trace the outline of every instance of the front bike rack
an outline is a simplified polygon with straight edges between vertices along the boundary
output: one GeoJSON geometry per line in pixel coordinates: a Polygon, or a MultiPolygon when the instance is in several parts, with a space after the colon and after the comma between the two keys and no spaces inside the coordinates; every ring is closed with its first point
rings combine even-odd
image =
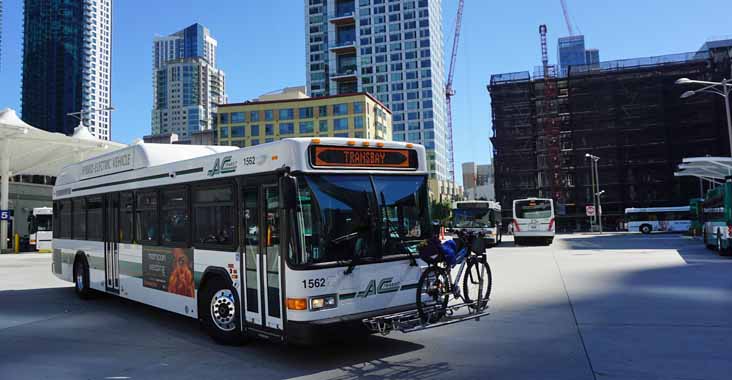
{"type": "Polygon", "coordinates": [[[444,326],[471,320],[479,321],[481,317],[491,314],[486,311],[487,305],[482,308],[475,309],[470,306],[476,306],[477,302],[463,303],[449,305],[445,308],[432,307],[424,310],[427,321],[432,320],[434,315],[445,313],[440,319],[434,322],[423,322],[416,309],[404,312],[374,317],[363,319],[363,322],[370,331],[379,333],[385,336],[395,330],[406,333],[425,330],[444,326]],[[457,312],[467,309],[468,313],[457,313],[457,312]]]}

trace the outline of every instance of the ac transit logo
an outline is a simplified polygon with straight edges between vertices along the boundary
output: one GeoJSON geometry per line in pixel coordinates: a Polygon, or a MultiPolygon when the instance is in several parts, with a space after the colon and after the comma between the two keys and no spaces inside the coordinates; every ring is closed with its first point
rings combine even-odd
{"type": "Polygon", "coordinates": [[[400,282],[393,282],[393,277],[387,277],[389,278],[384,278],[379,281],[377,286],[377,280],[371,280],[368,284],[364,290],[358,292],[355,297],[365,298],[372,295],[389,293],[398,291],[400,287],[400,282]]]}
{"type": "Polygon", "coordinates": [[[232,160],[232,156],[227,156],[222,159],[218,158],[216,159],[213,166],[207,173],[208,176],[211,177],[222,174],[226,174],[235,172],[237,167],[237,161],[232,160]]]}

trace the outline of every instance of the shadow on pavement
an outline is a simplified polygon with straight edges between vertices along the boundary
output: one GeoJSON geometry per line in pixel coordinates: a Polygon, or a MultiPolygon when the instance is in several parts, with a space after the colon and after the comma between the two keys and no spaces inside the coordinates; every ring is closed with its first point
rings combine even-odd
{"type": "MultiPolygon", "coordinates": [[[[36,376],[22,371],[37,364],[36,359],[47,360],[61,365],[72,356],[86,356],[82,361],[93,363],[65,378],[93,373],[93,368],[105,360],[113,360],[105,368],[106,372],[119,366],[137,374],[131,378],[144,378],[151,374],[141,373],[129,361],[131,357],[140,357],[141,367],[146,360],[152,363],[170,361],[171,352],[180,353],[191,352],[184,364],[190,366],[220,361],[231,374],[249,373],[254,366],[261,379],[296,377],[337,370],[333,375],[335,379],[365,378],[412,379],[440,378],[449,368],[447,362],[423,362],[420,358],[388,359],[391,357],[423,349],[423,345],[380,336],[360,337],[353,341],[306,347],[287,345],[255,339],[240,347],[221,346],[213,342],[199,326],[198,321],[129,300],[101,294],[89,301],[79,300],[71,287],[41,289],[0,291],[0,341],[7,342],[0,345],[0,379],[9,373],[21,378],[36,376]],[[28,352],[33,352],[33,362],[29,361],[28,352]]],[[[218,373],[220,369],[209,373],[218,373]]]]}

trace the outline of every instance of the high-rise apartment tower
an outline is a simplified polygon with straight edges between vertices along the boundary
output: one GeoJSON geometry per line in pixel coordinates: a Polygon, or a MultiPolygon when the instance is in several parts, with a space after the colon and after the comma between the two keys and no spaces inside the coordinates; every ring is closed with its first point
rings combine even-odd
{"type": "Polygon", "coordinates": [[[49,131],[71,135],[80,121],[67,113],[82,112],[81,116],[91,133],[101,139],[109,140],[111,135],[111,81],[111,66],[112,0],[26,0],[24,10],[24,30],[22,84],[22,119],[33,126],[49,131]]]}
{"type": "Polygon", "coordinates": [[[446,179],[449,175],[445,99],[444,56],[441,0],[305,0],[307,87],[310,96],[321,96],[369,92],[393,111],[393,140],[424,144],[428,151],[431,175],[439,179],[446,179]]]}
{"type": "Polygon", "coordinates": [[[175,133],[184,141],[189,139],[193,133],[211,129],[214,124],[216,105],[227,102],[224,72],[216,68],[216,56],[217,42],[211,35],[208,29],[197,23],[166,37],[155,37],[153,44],[153,94],[152,135],[175,133]]]}

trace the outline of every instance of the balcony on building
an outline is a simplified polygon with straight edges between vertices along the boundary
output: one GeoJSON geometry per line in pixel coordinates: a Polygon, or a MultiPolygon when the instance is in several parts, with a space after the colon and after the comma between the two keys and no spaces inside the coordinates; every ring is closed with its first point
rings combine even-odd
{"type": "Polygon", "coordinates": [[[335,70],[330,76],[332,80],[341,81],[356,81],[357,79],[358,70],[356,58],[356,53],[350,54],[343,54],[337,56],[337,62],[335,70]]]}
{"type": "Polygon", "coordinates": [[[331,45],[329,49],[336,54],[356,54],[356,34],[355,25],[351,24],[352,25],[337,26],[336,31],[336,38],[335,43],[331,45]]]}
{"type": "Polygon", "coordinates": [[[330,18],[330,22],[339,25],[355,24],[355,0],[335,0],[335,12],[331,14],[330,18]]]}

